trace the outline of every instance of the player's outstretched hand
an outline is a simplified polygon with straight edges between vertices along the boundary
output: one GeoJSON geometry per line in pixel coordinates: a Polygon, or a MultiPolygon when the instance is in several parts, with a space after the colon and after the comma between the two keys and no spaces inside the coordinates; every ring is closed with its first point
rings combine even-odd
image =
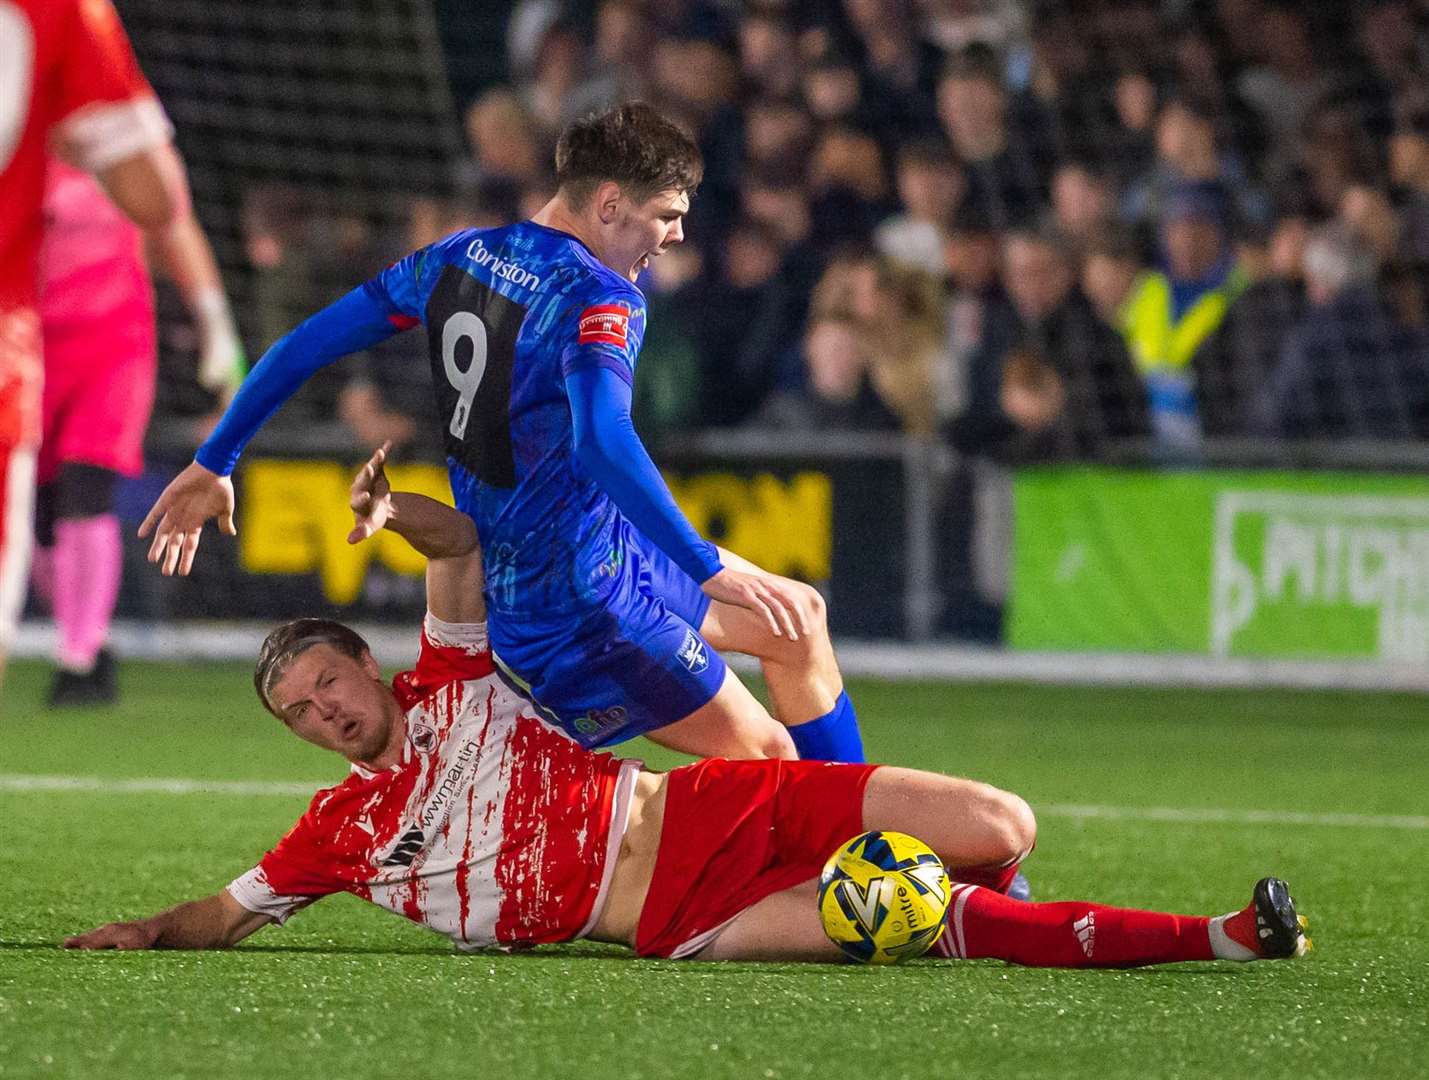
{"type": "Polygon", "coordinates": [[[383,443],[358,473],[350,489],[350,505],[355,517],[355,525],[347,537],[349,544],[356,544],[375,534],[395,515],[390,484],[385,474],[384,465],[392,444],[390,440],[383,443]]]}
{"type": "Polygon", "coordinates": [[[750,610],[762,616],[775,636],[795,641],[809,632],[808,616],[793,582],[771,575],[749,573],[727,566],[704,582],[701,589],[713,599],[750,610]]]}
{"type": "Polygon", "coordinates": [[[109,923],[82,934],[66,938],[63,943],[64,948],[94,950],[102,949],[135,950],[152,948],[159,937],[159,928],[149,920],[109,923]]]}
{"type": "Polygon", "coordinates": [[[219,476],[195,461],[189,464],[164,490],[139,527],[138,536],[144,538],[154,534],[147,561],[158,565],[165,576],[189,574],[200,539],[202,527],[211,518],[218,518],[220,530],[229,535],[237,535],[233,518],[235,499],[231,478],[219,476]]]}

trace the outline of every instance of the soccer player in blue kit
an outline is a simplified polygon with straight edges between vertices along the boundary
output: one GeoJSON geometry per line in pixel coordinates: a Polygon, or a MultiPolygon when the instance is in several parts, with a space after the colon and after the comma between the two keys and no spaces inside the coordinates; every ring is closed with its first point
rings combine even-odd
{"type": "Polygon", "coordinates": [[[460,231],[410,255],[303,323],[273,346],[251,373],[216,430],[150,510],[139,535],[155,534],[148,558],[166,574],[188,573],[206,520],[233,534],[234,493],[229,476],[244,446],[266,419],[318,368],[418,324],[425,325],[455,505],[475,519],[484,555],[492,646],[505,673],[582,745],[601,748],[644,733],[668,747],[701,756],[805,758],[862,762],[859,730],[830,644],[822,601],[812,587],[765,572],[701,538],[681,513],[634,430],[630,415],[634,368],[645,329],[646,302],[634,282],[649,261],[683,239],[682,220],[704,168],[697,147],[650,106],[632,102],[570,125],[556,150],[557,194],[532,220],[498,228],[460,231]],[[716,650],[734,650],[760,658],[777,722],[726,666],[716,650]]]}

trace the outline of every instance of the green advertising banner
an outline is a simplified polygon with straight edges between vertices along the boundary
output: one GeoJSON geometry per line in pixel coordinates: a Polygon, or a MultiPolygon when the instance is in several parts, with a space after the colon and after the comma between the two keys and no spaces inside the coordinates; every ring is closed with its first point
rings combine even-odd
{"type": "Polygon", "coordinates": [[[1199,653],[1228,657],[1365,659],[1421,662],[1429,658],[1429,477],[1240,471],[1165,471],[1048,467],[1021,471],[1015,482],[1015,535],[1008,640],[1015,649],[1199,653]]]}

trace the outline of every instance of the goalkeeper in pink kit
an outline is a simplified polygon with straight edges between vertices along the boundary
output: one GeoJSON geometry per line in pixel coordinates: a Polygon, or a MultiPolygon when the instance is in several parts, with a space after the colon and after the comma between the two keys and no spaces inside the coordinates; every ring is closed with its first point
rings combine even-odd
{"type": "Polygon", "coordinates": [[[103,704],[116,698],[113,656],[105,647],[120,582],[122,558],[120,527],[112,502],[117,481],[142,472],[142,446],[155,394],[157,335],[154,295],[145,250],[148,246],[182,293],[199,336],[199,382],[219,397],[231,396],[242,376],[242,351],[209,245],[191,211],[163,227],[141,230],[122,214],[90,175],[55,159],[50,162],[46,177],[44,242],[41,250],[40,311],[45,375],[42,396],[42,439],[38,459],[33,577],[37,590],[53,609],[58,632],[55,675],[48,701],[55,706],[103,704]]]}
{"type": "Polygon", "coordinates": [[[588,939],[625,944],[644,957],[829,961],[842,955],[824,934],[814,895],[819,868],[838,846],[867,829],[896,830],[918,836],[936,850],[954,881],[947,923],[931,955],[1058,967],[1119,967],[1187,961],[1291,958],[1309,945],[1285,883],[1263,878],[1247,907],[1218,917],[1184,916],[1080,902],[1027,903],[999,892],[1033,846],[1036,826],[1031,810],[1018,796],[975,781],[894,767],[809,761],[708,759],[664,773],[579,745],[497,677],[487,638],[481,560],[474,524],[464,514],[422,496],[389,491],[379,450],[353,484],[354,543],[387,526],[427,556],[427,609],[416,666],[387,685],[363,639],[344,625],[321,619],[294,620],[268,635],[253,678],[262,704],[299,738],[345,757],[352,769],[343,783],[316,793],[307,812],[259,863],[212,895],[137,921],[110,923],[65,941],[72,949],[224,948],[326,896],[347,892],[445,935],[461,950],[588,939]]]}

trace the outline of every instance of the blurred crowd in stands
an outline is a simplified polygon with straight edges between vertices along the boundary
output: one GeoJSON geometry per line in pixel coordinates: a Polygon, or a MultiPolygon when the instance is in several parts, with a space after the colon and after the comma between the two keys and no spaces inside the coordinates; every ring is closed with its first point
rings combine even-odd
{"type": "MultiPolygon", "coordinates": [[[[518,2],[508,28],[509,81],[484,91],[463,111],[468,152],[447,199],[414,200],[402,235],[379,236],[361,219],[315,215],[292,190],[250,191],[242,222],[255,284],[244,327],[252,356],[343,289],[397,256],[461,227],[499,225],[533,213],[550,195],[553,140],[567,120],[631,97],[649,100],[687,126],[704,151],[707,169],[687,222],[685,243],[654,262],[641,281],[651,315],[638,375],[636,419],[647,436],[709,426],[909,432],[1003,461],[1095,456],[1111,442],[1136,437],[1170,455],[1194,455],[1205,438],[1429,439],[1429,4],[1421,0],[1162,0],[828,0],[518,2]]],[[[414,332],[316,383],[307,407],[343,418],[365,444],[433,439],[424,340],[414,332]]]]}

